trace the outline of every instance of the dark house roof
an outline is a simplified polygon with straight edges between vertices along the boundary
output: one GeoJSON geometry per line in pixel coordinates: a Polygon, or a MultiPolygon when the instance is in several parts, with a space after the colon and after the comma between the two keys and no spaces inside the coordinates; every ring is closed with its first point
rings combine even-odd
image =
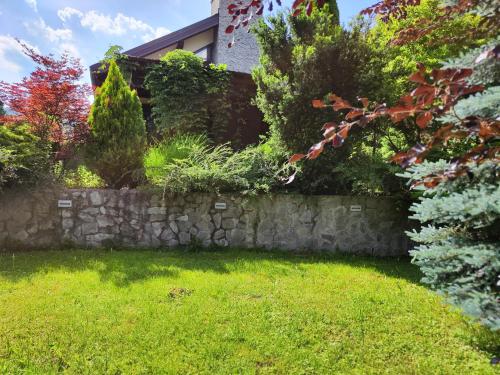
{"type": "MultiPolygon", "coordinates": [[[[219,22],[219,14],[214,14],[214,15],[176,31],[126,51],[122,53],[132,57],[144,57],[186,39],[218,26],[219,22]]],[[[101,63],[97,63],[90,66],[91,73],[100,67],[101,63]]]]}
{"type": "Polygon", "coordinates": [[[186,27],[144,44],[124,52],[127,55],[137,57],[144,57],[190,37],[197,35],[219,25],[219,15],[215,13],[215,15],[190,25],[186,27]]]}

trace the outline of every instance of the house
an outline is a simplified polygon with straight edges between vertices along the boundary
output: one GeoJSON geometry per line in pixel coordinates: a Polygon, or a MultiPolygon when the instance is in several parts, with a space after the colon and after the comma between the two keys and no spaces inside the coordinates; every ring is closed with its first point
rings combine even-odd
{"type": "MultiPolygon", "coordinates": [[[[153,64],[170,51],[177,49],[182,49],[190,51],[203,58],[207,63],[226,64],[228,69],[231,73],[231,90],[236,94],[231,96],[237,99],[237,103],[233,103],[233,121],[226,138],[233,141],[235,137],[240,137],[239,143],[243,145],[257,142],[260,135],[268,129],[262,121],[262,113],[251,104],[251,99],[255,96],[256,88],[250,74],[253,67],[257,65],[259,60],[259,49],[255,38],[252,34],[242,30],[234,35],[225,32],[232,19],[226,9],[231,0],[206,0],[211,2],[211,13],[209,17],[161,37],[123,52],[131,63],[140,67],[134,73],[131,80],[131,87],[137,90],[143,104],[144,113],[147,121],[151,123],[151,110],[149,100],[149,94],[143,85],[148,66],[153,64]],[[235,36],[236,42],[232,48],[227,47],[235,36]]],[[[97,63],[90,67],[92,83],[94,87],[100,86],[106,78],[106,72],[99,71],[101,64],[97,63]]],[[[251,22],[255,22],[259,16],[255,16],[251,22]]]]}

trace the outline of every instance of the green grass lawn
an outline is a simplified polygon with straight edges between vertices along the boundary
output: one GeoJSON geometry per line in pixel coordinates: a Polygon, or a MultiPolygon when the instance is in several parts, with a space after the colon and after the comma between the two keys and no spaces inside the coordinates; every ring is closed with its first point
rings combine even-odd
{"type": "Polygon", "coordinates": [[[265,252],[228,250],[219,252],[89,251],[49,251],[0,255],[0,374],[46,374],[60,372],[80,374],[228,374],[245,373],[312,374],[499,374],[500,368],[488,364],[498,347],[498,337],[470,322],[443,303],[442,299],[418,283],[420,276],[417,269],[406,261],[346,257],[304,256],[265,252]]]}

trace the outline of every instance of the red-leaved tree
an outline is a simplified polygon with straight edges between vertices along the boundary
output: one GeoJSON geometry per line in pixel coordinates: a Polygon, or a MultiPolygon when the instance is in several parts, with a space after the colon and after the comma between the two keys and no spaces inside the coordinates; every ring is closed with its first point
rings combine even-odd
{"type": "Polygon", "coordinates": [[[58,59],[52,55],[44,56],[32,49],[19,41],[25,54],[37,65],[36,69],[19,83],[12,83],[0,82],[0,100],[12,110],[15,114],[3,116],[0,120],[7,123],[12,122],[26,122],[31,126],[32,132],[43,140],[55,144],[59,151],[63,145],[83,142],[88,134],[88,128],[87,119],[90,106],[88,98],[92,92],[89,86],[79,82],[85,72],[79,60],[64,54],[58,59]]]}

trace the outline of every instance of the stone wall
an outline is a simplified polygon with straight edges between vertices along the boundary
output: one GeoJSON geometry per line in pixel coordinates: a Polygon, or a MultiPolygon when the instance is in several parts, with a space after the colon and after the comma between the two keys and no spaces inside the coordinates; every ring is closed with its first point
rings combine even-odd
{"type": "Polygon", "coordinates": [[[161,194],[134,190],[56,190],[39,192],[8,193],[0,196],[0,247],[7,248],[17,245],[30,247],[57,246],[71,243],[79,246],[90,247],[106,246],[141,247],[172,247],[191,244],[269,248],[296,250],[311,249],[371,254],[379,256],[407,254],[408,244],[404,231],[407,222],[405,213],[398,210],[395,202],[387,198],[376,198],[333,196],[269,195],[246,197],[237,195],[191,194],[162,198],[161,194]],[[71,208],[59,208],[59,200],[71,201],[71,208]]]}

